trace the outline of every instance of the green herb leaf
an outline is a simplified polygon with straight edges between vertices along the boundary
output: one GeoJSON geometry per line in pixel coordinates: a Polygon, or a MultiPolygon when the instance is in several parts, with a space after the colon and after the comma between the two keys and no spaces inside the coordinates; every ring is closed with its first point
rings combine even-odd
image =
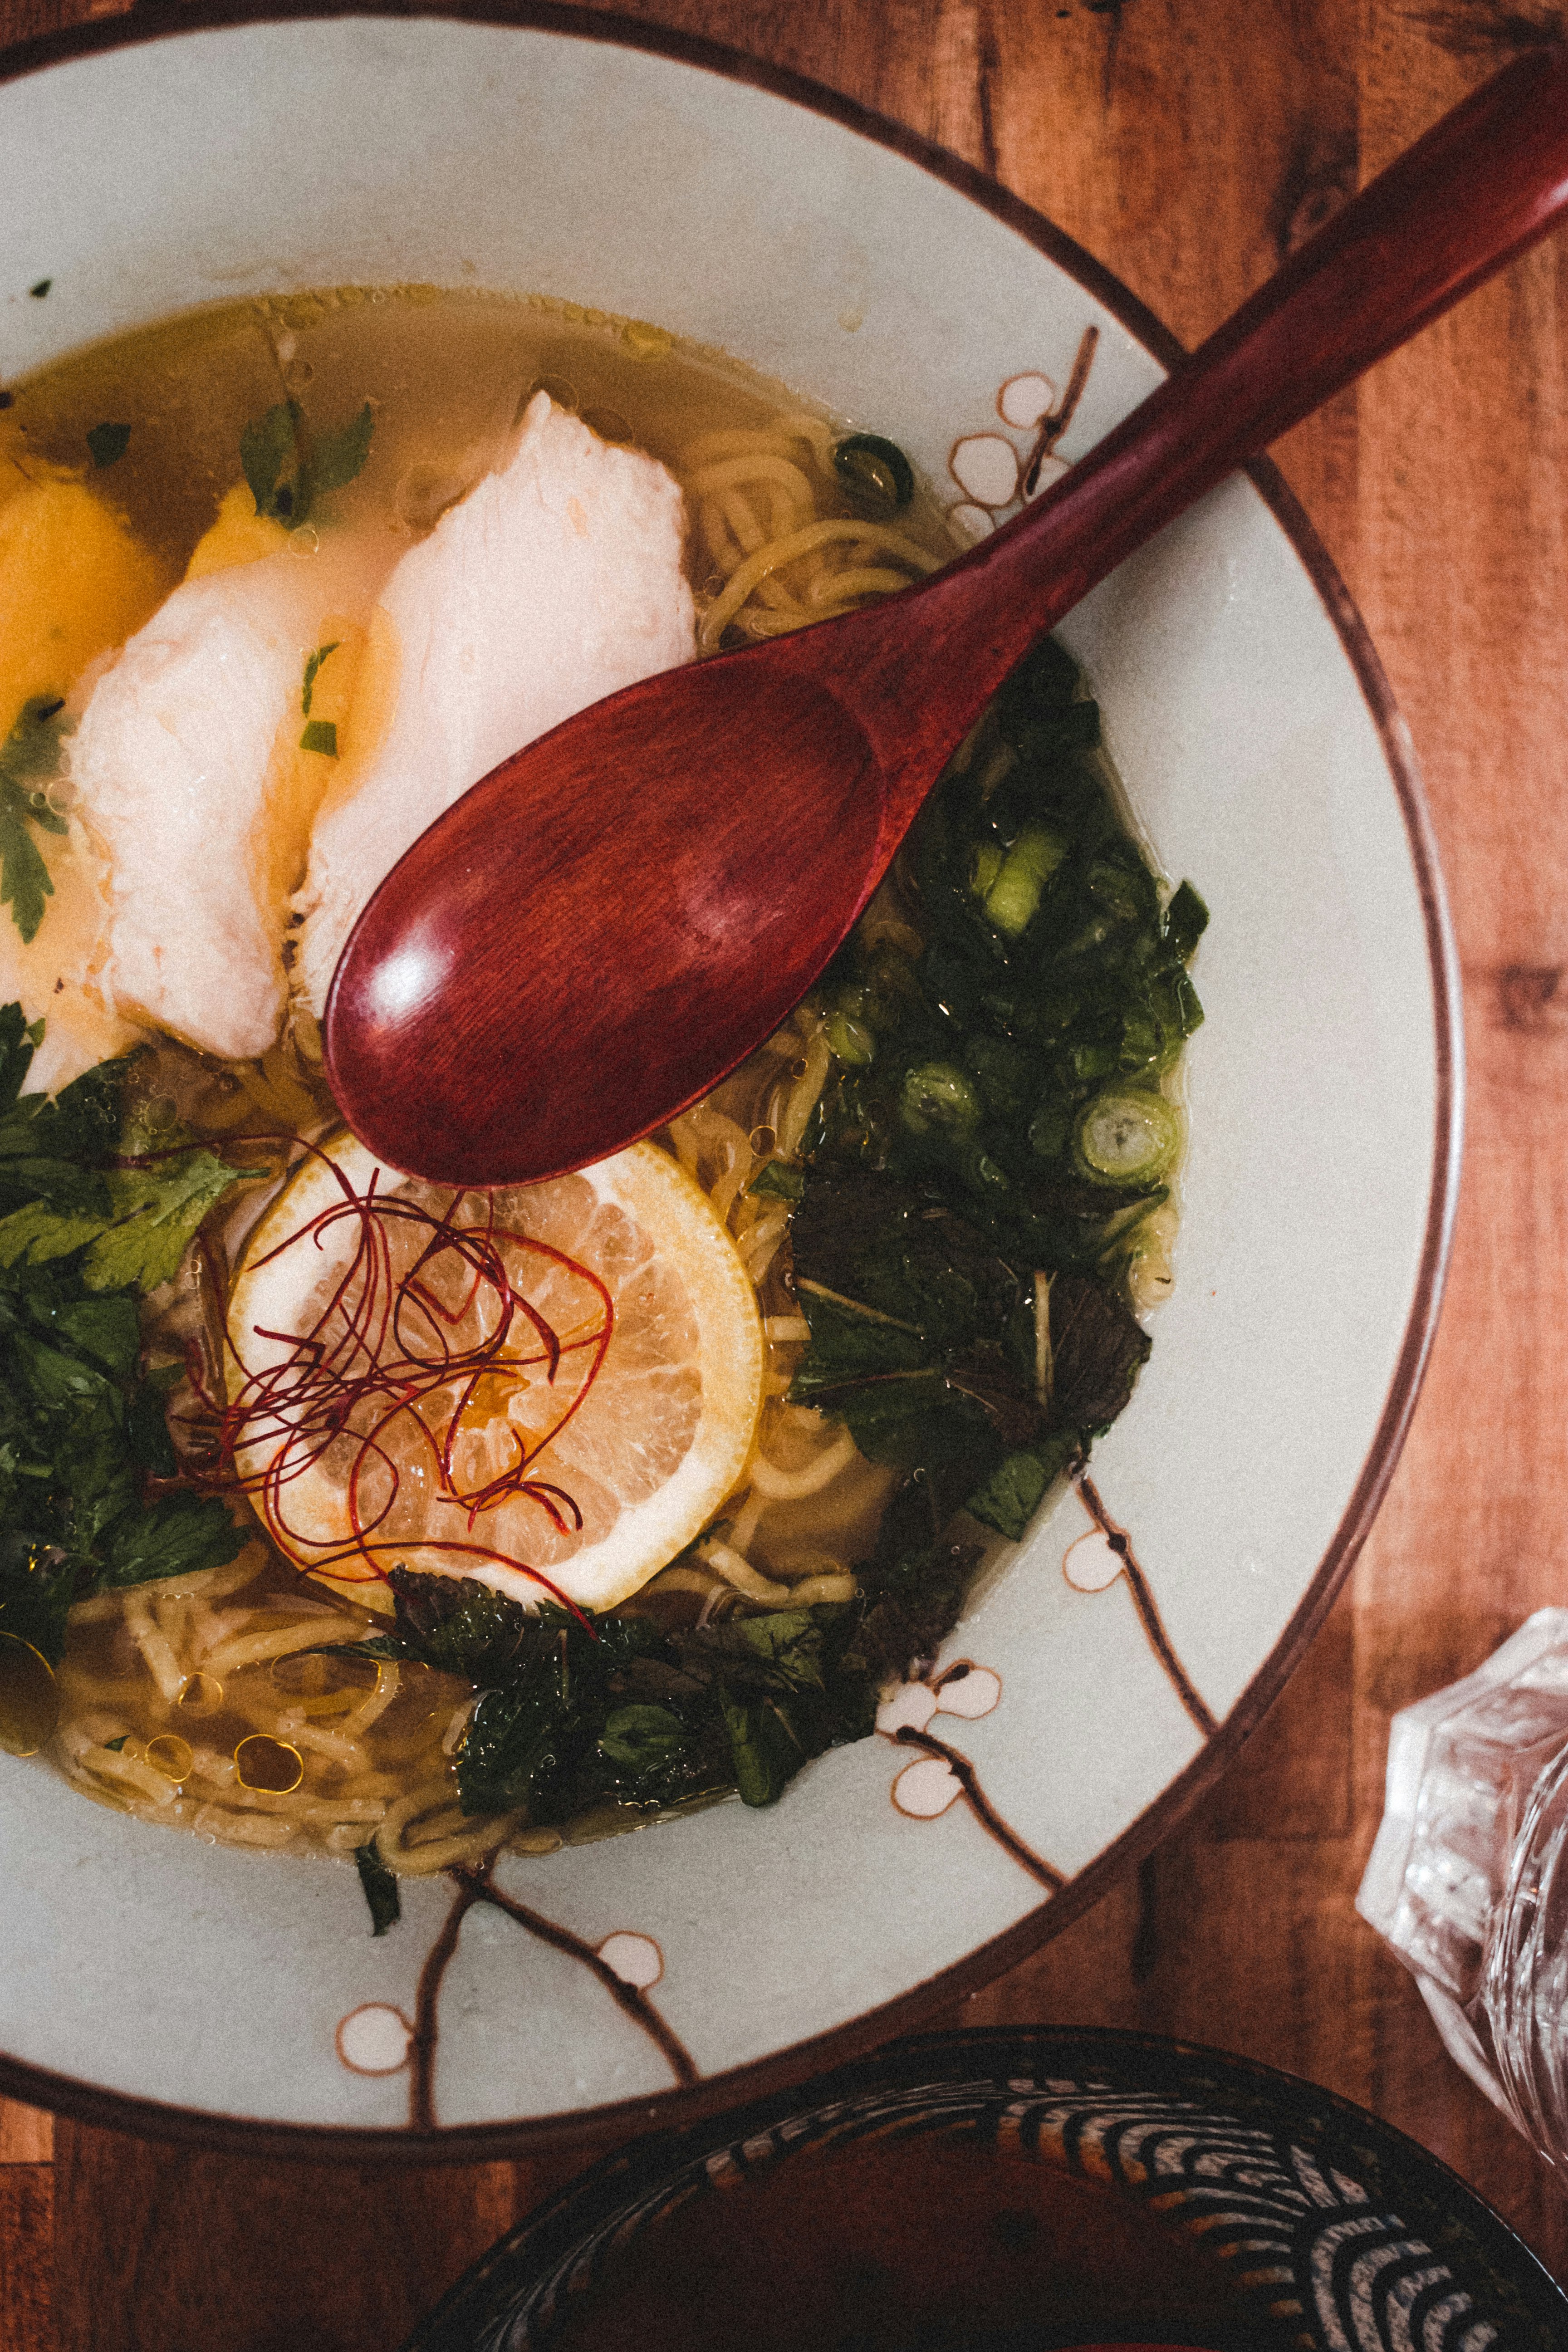
{"type": "Polygon", "coordinates": [[[1163,927],[1166,942],[1184,964],[1191,956],[1208,924],[1209,913],[1205,903],[1190,882],[1184,880],[1174,893],[1165,911],[1163,927]]]}
{"type": "Polygon", "coordinates": [[[809,1758],[795,1731],[787,1710],[773,1699],[743,1700],[721,1693],[721,1705],[731,1748],[737,1789],[744,1803],[756,1808],[775,1802],[793,1776],[809,1758]]]}
{"type": "Polygon", "coordinates": [[[0,1268],[8,1268],[22,1261],[37,1265],[71,1254],[100,1235],[104,1228],[104,1218],[89,1214],[73,1216],[54,1212],[44,1201],[35,1200],[0,1221],[0,1268]]]}
{"type": "Polygon", "coordinates": [[[1031,1447],[1010,1454],[968,1498],[965,1506],[970,1515],[1016,1542],[1021,1540],[1030,1521],[1051,1484],[1079,1451],[1075,1433],[1058,1432],[1031,1447]]]}
{"type": "Polygon", "coordinates": [[[300,748],[306,751],[321,754],[335,759],[338,755],[336,723],[310,719],[303,729],[300,740],[300,748]]]}
{"type": "Polygon", "coordinates": [[[515,1601],[474,1580],[423,1576],[395,1565],[387,1578],[395,1598],[396,1638],[403,1644],[401,1654],[413,1656],[432,1667],[487,1687],[504,1682],[528,1651],[535,1622],[515,1601]]]}
{"type": "Polygon", "coordinates": [[[46,1308],[47,1324],[69,1340],[82,1354],[103,1368],[112,1379],[126,1383],[135,1377],[139,1357],[139,1321],[134,1300],[125,1296],[87,1298],[46,1308]]]}
{"type": "Polygon", "coordinates": [[[242,468],[258,512],[296,528],[307,521],[318,499],[343,487],[359,474],[366,461],[374,431],[374,415],[369,403],[348,424],[325,434],[312,435],[299,404],[291,400],[275,405],[243,429],[240,448],[242,468]]]}
{"type": "Polygon", "coordinates": [[[37,1045],[42,1042],[43,1023],[27,1024],[19,1002],[0,1007],[0,1117],[10,1112],[16,1102],[37,1045]]]}
{"type": "MultiPolygon", "coordinates": [[[[142,1470],[159,1479],[173,1480],[178,1475],[178,1464],[169,1432],[163,1393],[155,1375],[138,1384],[126,1412],[125,1436],[132,1457],[142,1470]]],[[[131,1305],[129,1300],[105,1303],[131,1305]]]]}
{"type": "Polygon", "coordinates": [[[30,943],[40,927],[53,887],[46,863],[28,827],[63,837],[69,830],[65,817],[48,806],[46,786],[58,771],[62,736],[67,730],[60,700],[37,697],[26,703],[0,751],[0,904],[8,905],[24,943],[30,943]]]}
{"type": "Polygon", "coordinates": [[[616,1708],[607,1717],[597,1744],[603,1755],[639,1774],[672,1759],[687,1743],[689,1735],[686,1726],[668,1708],[656,1705],[634,1705],[616,1708]]]}
{"type": "Polygon", "coordinates": [[[342,641],[331,641],[318,647],[309,656],[304,667],[301,695],[301,714],[308,718],[310,713],[315,683],[321,667],[330,656],[339,648],[342,641]]]}
{"type": "Polygon", "coordinates": [[[401,1919],[400,1893],[396,1874],[384,1863],[373,1840],[354,1851],[353,1857],[373,1924],[373,1937],[379,1937],[401,1919]]]}
{"type": "Polygon", "coordinates": [[[0,1530],[0,1632],[24,1641],[54,1667],[63,1655],[68,1612],[75,1596],[77,1564],[66,1552],[21,1528],[0,1530]]]}
{"type": "Polygon", "coordinates": [[[259,515],[290,515],[294,512],[294,498],[278,507],[278,488],[285,469],[299,466],[299,401],[281,400],[240,432],[240,467],[259,515]]]}
{"type": "Polygon", "coordinates": [[[163,1406],[179,1365],[142,1374],[135,1290],[173,1272],[194,1224],[241,1176],[205,1152],[181,1150],[144,1169],[102,1169],[121,1131],[123,1062],[100,1065],[52,1099],[19,1094],[33,1041],[15,1005],[0,1009],[0,1625],[39,1615],[38,1593],[47,1586],[45,1635],[63,1639],[64,1612],[75,1595],[223,1564],[236,1556],[246,1539],[221,1502],[181,1488],[147,1502],[145,1476],[173,1481],[178,1472],[163,1406]]]}
{"type": "Polygon", "coordinates": [[[779,1159],[769,1160],[749,1184],[748,1191],[752,1194],[798,1202],[803,1197],[805,1185],[805,1174],[804,1170],[779,1159]]]}
{"type": "Polygon", "coordinates": [[[261,418],[245,425],[240,439],[240,464],[258,514],[293,522],[304,519],[297,512],[291,476],[300,468],[300,431],[301,415],[297,403],[289,400],[268,408],[261,418]],[[287,468],[291,478],[283,480],[287,468]]]}
{"type": "Polygon", "coordinates": [[[922,1470],[905,1482],[885,1517],[875,1557],[859,1570],[864,1612],[846,1654],[846,1665],[860,1667],[872,1690],[889,1679],[906,1675],[911,1662],[933,1656],[959,1617],[966,1587],[982,1555],[979,1545],[959,1541],[910,1544],[910,1522],[930,1515],[930,1475],[922,1470]]]}
{"type": "Polygon", "coordinates": [[[90,428],[86,435],[86,441],[96,468],[102,469],[114,464],[124,455],[129,444],[132,429],[130,424],[106,422],[90,428]]]}
{"type": "Polygon", "coordinates": [[[1091,1276],[1063,1272],[1051,1281],[1049,1307],[1053,1419],[1086,1437],[1111,1423],[1127,1404],[1137,1372],[1151,1353],[1152,1342],[1121,1297],[1105,1283],[1091,1276]]]}
{"type": "Polygon", "coordinates": [[[123,1751],[129,1738],[130,1734],[122,1734],[102,1744],[106,1751],[118,1754],[123,1751]]]}
{"type": "Polygon", "coordinates": [[[226,1506],[219,1499],[179,1490],[116,1522],[109,1536],[107,1562],[97,1580],[98,1589],[115,1589],[222,1566],[236,1559],[251,1537],[233,1522],[226,1506]]]}
{"type": "Polygon", "coordinates": [[[362,471],[369,455],[374,426],[373,409],[368,400],[355,417],[342,426],[320,436],[315,442],[311,466],[313,489],[317,496],[329,494],[350,484],[362,471]]]}
{"type": "Polygon", "coordinates": [[[142,1168],[108,1172],[112,1220],[89,1247],[83,1266],[83,1279],[92,1291],[135,1287],[145,1293],[173,1277],[205,1216],[238,1183],[258,1181],[268,1172],[263,1169],[235,1170],[204,1150],[194,1150],[142,1168]]]}
{"type": "Polygon", "coordinates": [[[920,1330],[800,1277],[797,1267],[798,1299],[812,1334],[808,1352],[796,1375],[792,1393],[798,1402],[808,1402],[826,1391],[836,1391],[848,1383],[921,1370],[929,1365],[928,1345],[920,1330]]]}

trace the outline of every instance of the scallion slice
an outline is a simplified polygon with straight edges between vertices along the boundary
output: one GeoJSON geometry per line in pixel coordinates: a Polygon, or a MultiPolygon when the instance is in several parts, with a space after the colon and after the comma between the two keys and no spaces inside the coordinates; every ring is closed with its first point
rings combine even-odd
{"type": "Polygon", "coordinates": [[[1152,1182],[1163,1175],[1174,1158],[1183,1136],[1180,1117],[1174,1107],[1160,1095],[1141,1089],[1110,1088],[1094,1097],[1080,1114],[1074,1137],[1075,1153],[1085,1174],[1094,1181],[1123,1186],[1152,1182]]]}
{"type": "Polygon", "coordinates": [[[855,434],[841,440],[834,446],[833,461],[836,473],[847,488],[864,497],[868,492],[876,502],[897,511],[910,505],[914,493],[914,474],[903,452],[889,439],[870,434],[855,434]]]}

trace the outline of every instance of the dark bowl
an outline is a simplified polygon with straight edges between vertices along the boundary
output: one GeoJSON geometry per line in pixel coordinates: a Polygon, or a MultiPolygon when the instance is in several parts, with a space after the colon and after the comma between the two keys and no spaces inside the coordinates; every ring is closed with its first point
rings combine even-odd
{"type": "Polygon", "coordinates": [[[1500,2218],[1445,2165],[1365,2111],[1300,2080],[1231,2055],[1138,2033],[1035,2027],[915,2038],[814,2082],[685,2130],[641,2139],[595,2166],[489,2250],[416,2331],[404,2352],[1064,2352],[1069,2347],[1131,2352],[1560,2352],[1568,2343],[1568,2299],[1500,2218]]]}

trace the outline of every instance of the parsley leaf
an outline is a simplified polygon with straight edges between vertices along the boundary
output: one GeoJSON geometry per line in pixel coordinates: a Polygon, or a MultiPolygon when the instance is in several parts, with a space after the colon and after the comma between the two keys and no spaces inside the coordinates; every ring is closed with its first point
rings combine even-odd
{"type": "Polygon", "coordinates": [[[339,648],[342,641],[331,641],[316,648],[308,657],[304,667],[301,694],[301,714],[308,719],[310,713],[316,679],[322,666],[330,656],[339,648]]]}
{"type": "MultiPolygon", "coordinates": [[[[233,1169],[205,1150],[192,1149],[174,1153],[145,1167],[108,1171],[96,1179],[104,1199],[101,1212],[36,1198],[0,1221],[0,1270],[20,1264],[41,1265],[87,1248],[79,1276],[90,1292],[134,1288],[145,1293],[172,1278],[205,1216],[237,1182],[258,1180],[266,1171],[233,1169]]],[[[49,1162],[22,1162],[37,1171],[47,1169],[49,1162]]],[[[0,1182],[7,1171],[0,1160],[0,1182]]]]}
{"type": "Polygon", "coordinates": [[[40,927],[53,886],[46,862],[27,827],[64,837],[69,830],[66,819],[48,805],[44,785],[58,772],[64,725],[60,700],[37,697],[26,703],[8,738],[0,746],[0,904],[8,904],[24,943],[30,943],[40,927]]]}
{"type": "Polygon", "coordinates": [[[298,521],[292,481],[284,482],[285,468],[299,469],[299,433],[301,413],[297,403],[290,400],[269,407],[260,418],[245,425],[240,437],[240,457],[243,473],[253,498],[257,515],[298,521]]]}
{"type": "Polygon", "coordinates": [[[256,1181],[268,1171],[233,1169],[205,1150],[193,1150],[142,1169],[109,1171],[108,1181],[115,1219],[89,1249],[82,1276],[89,1289],[98,1291],[133,1286],[145,1293],[172,1278],[199,1225],[215,1204],[240,1181],[256,1181]]]}
{"type": "Polygon", "coordinates": [[[173,1275],[195,1230],[215,1202],[248,1175],[189,1145],[131,1168],[108,1165],[125,1128],[124,1062],[100,1065],[51,1099],[20,1093],[37,1035],[15,1005],[0,1008],[0,1631],[16,1633],[57,1664],[70,1601],[86,1594],[220,1565],[235,1558],[247,1538],[223,1500],[173,1485],[179,1472],[164,1414],[164,1395],[180,1375],[178,1367],[142,1370],[137,1297],[173,1275]],[[148,1492],[149,1475],[169,1490],[148,1492]]]}
{"type": "Polygon", "coordinates": [[[107,1559],[97,1580],[96,1590],[118,1588],[224,1565],[235,1559],[249,1538],[247,1529],[235,1524],[224,1501],[181,1489],[163,1496],[147,1507],[122,1516],[110,1531],[107,1559]]]}
{"type": "Polygon", "coordinates": [[[18,1002],[0,1007],[0,1118],[10,1111],[16,1102],[37,1047],[43,1040],[43,1022],[27,1024],[18,1002]]]}
{"type": "Polygon", "coordinates": [[[374,414],[368,402],[348,424],[321,435],[312,435],[299,402],[290,399],[272,406],[242,430],[240,446],[241,467],[258,513],[298,528],[309,519],[317,499],[342,488],[357,477],[367,459],[374,432],[374,414]]]}

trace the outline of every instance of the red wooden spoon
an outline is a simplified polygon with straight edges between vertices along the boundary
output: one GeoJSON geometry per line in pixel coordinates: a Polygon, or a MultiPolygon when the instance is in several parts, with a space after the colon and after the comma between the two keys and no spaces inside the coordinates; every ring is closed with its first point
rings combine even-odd
{"type": "Polygon", "coordinates": [[[378,888],[346,945],[325,1007],[326,1068],[354,1131],[395,1166],[448,1182],[490,1183],[542,1178],[608,1155],[692,1102],[774,1029],[826,964],[868,899],[950,753],[1023,652],[1121,561],[1205,492],[1543,233],[1568,204],[1568,57],[1545,50],[1518,59],[1456,110],[1344,208],[1183,366],[1035,505],[924,583],[837,620],[646,681],[592,708],[491,772],[423,835],[378,888]]]}

